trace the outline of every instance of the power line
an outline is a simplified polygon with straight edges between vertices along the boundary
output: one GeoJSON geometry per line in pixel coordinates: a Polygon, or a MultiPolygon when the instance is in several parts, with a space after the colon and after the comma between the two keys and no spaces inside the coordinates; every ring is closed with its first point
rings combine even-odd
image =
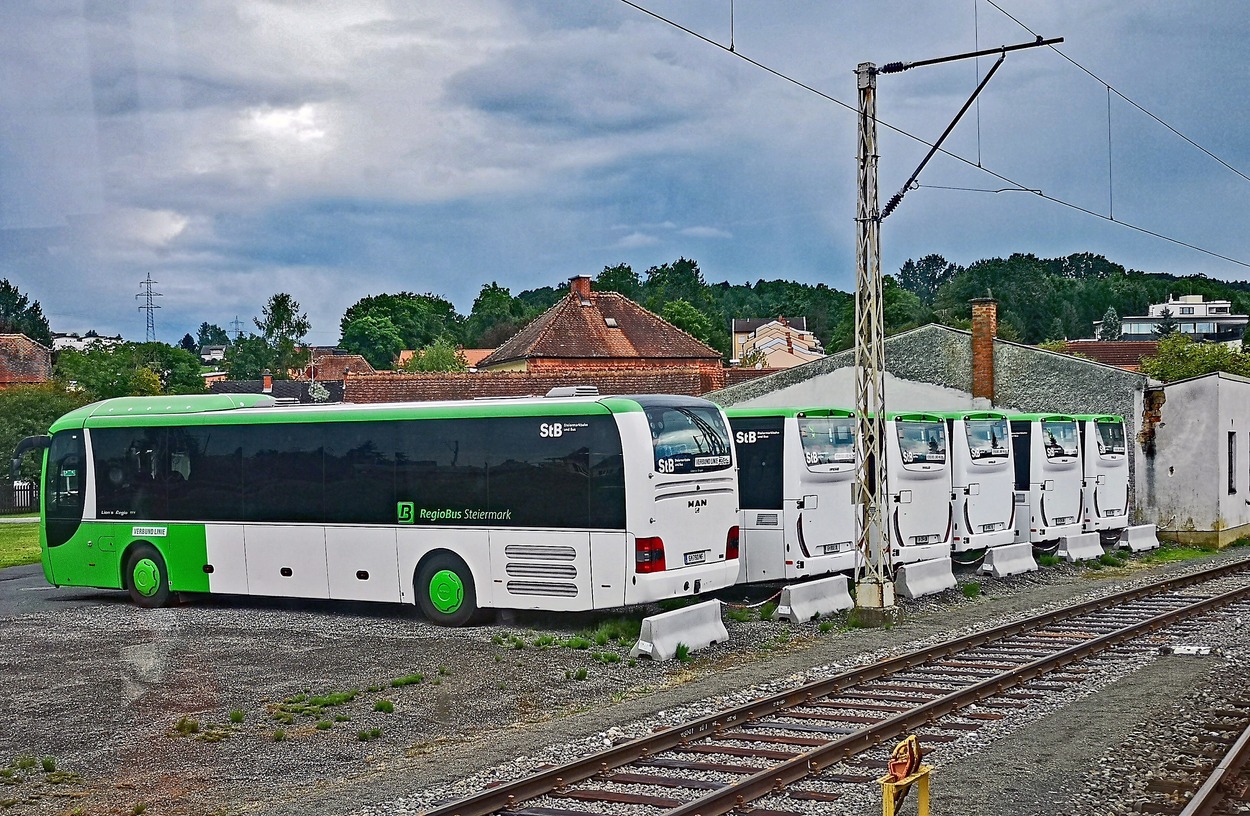
{"type": "MultiPolygon", "coordinates": [[[[978,163],[951,152],[901,128],[873,116],[874,121],[886,129],[931,148],[944,155],[990,175],[1021,191],[1031,192],[1043,199],[1176,245],[1250,269],[1250,262],[1242,261],[1125,221],[1103,214],[1044,193],[1013,180],[978,163]]],[[[858,108],[780,71],[762,63],[630,0],[618,0],[623,4],[685,33],[704,43],[719,49],[786,82],[790,83],[858,115],[858,108]]],[[[1115,93],[1233,171],[1244,178],[1250,179],[1141,107],[1052,46],[1051,48],[1104,84],[1115,93]]],[[[1038,34],[1011,17],[1034,36],[1038,34]]]]}
{"type": "MultiPolygon", "coordinates": [[[[1105,86],[1108,90],[1165,128],[1184,141],[1244,180],[1250,181],[1250,177],[1189,137],[1135,101],[1103,79],[1088,68],[1078,62],[1055,46],[1050,46],[1053,51],[1099,83],[1105,86]]],[[[1036,35],[1031,29],[992,0],[985,0],[992,6],[1005,16],[1030,33],[1036,35]]]]}
{"type": "Polygon", "coordinates": [[[140,311],[146,311],[146,342],[152,342],[156,341],[154,313],[160,306],[154,303],[153,299],[163,295],[152,290],[157,281],[152,281],[150,271],[146,276],[146,280],[140,282],[140,292],[135,297],[144,299],[144,303],[138,307],[140,311]]]}

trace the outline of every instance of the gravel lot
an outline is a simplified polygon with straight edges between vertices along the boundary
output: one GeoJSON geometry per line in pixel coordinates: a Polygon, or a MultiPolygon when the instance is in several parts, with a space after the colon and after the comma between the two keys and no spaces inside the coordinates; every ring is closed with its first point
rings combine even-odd
{"type": "MultiPolygon", "coordinates": [[[[476,785],[514,776],[565,753],[584,751],[713,706],[724,705],[937,639],[1165,573],[1194,570],[1198,561],[1179,565],[1102,570],[1065,566],[1003,580],[979,578],[982,594],[971,600],[956,591],[905,605],[905,622],[891,631],[830,629],[772,621],[729,622],[731,643],[698,653],[692,663],[628,663],[630,642],[579,649],[535,646],[542,637],[562,640],[594,628],[605,616],[521,616],[514,623],[461,630],[439,629],[404,607],[208,597],[157,612],[136,609],[120,593],[57,589],[32,611],[1,617],[4,717],[0,719],[0,766],[31,756],[34,766],[0,773],[0,806],[15,814],[410,813],[476,785]]],[[[937,812],[1028,814],[1086,812],[1106,788],[1104,754],[1138,728],[1172,712],[1183,691],[1198,686],[1250,652],[1238,624],[1226,622],[1224,657],[1155,659],[1145,649],[1129,650],[1129,659],[1035,717],[1027,731],[1005,728],[989,754],[978,744],[952,747],[935,784],[937,812]]],[[[1246,557],[1235,550],[1200,562],[1246,557]]]]}

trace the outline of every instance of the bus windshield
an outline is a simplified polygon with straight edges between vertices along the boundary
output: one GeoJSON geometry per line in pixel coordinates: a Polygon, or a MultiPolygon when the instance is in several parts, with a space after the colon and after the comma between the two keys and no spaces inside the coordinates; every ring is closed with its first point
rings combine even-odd
{"type": "Polygon", "coordinates": [[[1097,422],[1096,425],[1098,433],[1098,454],[1104,458],[1117,454],[1122,454],[1126,452],[1124,426],[1117,422],[1097,422]]]}
{"type": "Polygon", "coordinates": [[[688,405],[680,406],[666,405],[662,406],[647,406],[645,410],[652,436],[656,471],[663,473],[694,473],[725,469],[732,465],[730,438],[720,413],[716,408],[703,405],[688,405]]]}
{"type": "Polygon", "coordinates": [[[941,422],[915,421],[900,420],[895,423],[903,462],[909,469],[916,465],[938,463],[945,463],[947,451],[945,425],[941,422]]]}
{"type": "Polygon", "coordinates": [[[1045,420],[1041,423],[1045,453],[1048,459],[1053,460],[1069,457],[1075,458],[1078,454],[1077,430],[1075,421],[1069,420],[1045,420]]]}
{"type": "Polygon", "coordinates": [[[810,469],[820,465],[843,464],[853,464],[855,460],[855,418],[844,418],[819,417],[798,419],[799,434],[806,464],[810,469]]]}
{"type": "Polygon", "coordinates": [[[1008,457],[1010,438],[1007,419],[1001,418],[994,420],[970,420],[966,421],[967,437],[972,462],[987,459],[1000,459],[1008,457]]]}

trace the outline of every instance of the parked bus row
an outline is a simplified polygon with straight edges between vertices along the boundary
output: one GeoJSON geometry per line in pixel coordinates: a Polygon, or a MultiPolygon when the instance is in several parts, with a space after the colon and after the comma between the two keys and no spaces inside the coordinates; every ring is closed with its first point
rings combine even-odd
{"type": "MultiPolygon", "coordinates": [[[[711,592],[741,582],[784,581],[857,570],[861,563],[853,488],[857,463],[854,413],[830,408],[725,410],[703,399],[669,396],[540,398],[376,405],[281,406],[264,394],[117,398],[85,406],[57,420],[48,433],[21,441],[12,469],[32,450],[42,457],[41,553],[45,576],[52,585],[124,589],[139,606],[163,606],[179,593],[217,593],[413,603],[435,623],[461,626],[493,608],[575,611],[619,607],[711,592]]],[[[971,562],[998,548],[1024,543],[1045,547],[1073,531],[1095,528],[1110,536],[1126,524],[1128,482],[1122,423],[1114,417],[979,414],[890,414],[886,420],[889,543],[895,564],[971,562]]]]}

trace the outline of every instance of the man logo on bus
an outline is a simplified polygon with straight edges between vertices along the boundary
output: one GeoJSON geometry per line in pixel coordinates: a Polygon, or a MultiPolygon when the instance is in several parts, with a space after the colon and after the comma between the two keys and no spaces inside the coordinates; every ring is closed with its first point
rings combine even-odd
{"type": "Polygon", "coordinates": [[[415,521],[415,506],[414,502],[406,502],[402,501],[397,503],[397,519],[399,524],[413,524],[415,521]]]}
{"type": "Polygon", "coordinates": [[[708,501],[705,497],[704,499],[695,499],[689,500],[688,504],[688,508],[695,508],[697,513],[699,508],[703,508],[701,507],[707,506],[708,501]]]}

